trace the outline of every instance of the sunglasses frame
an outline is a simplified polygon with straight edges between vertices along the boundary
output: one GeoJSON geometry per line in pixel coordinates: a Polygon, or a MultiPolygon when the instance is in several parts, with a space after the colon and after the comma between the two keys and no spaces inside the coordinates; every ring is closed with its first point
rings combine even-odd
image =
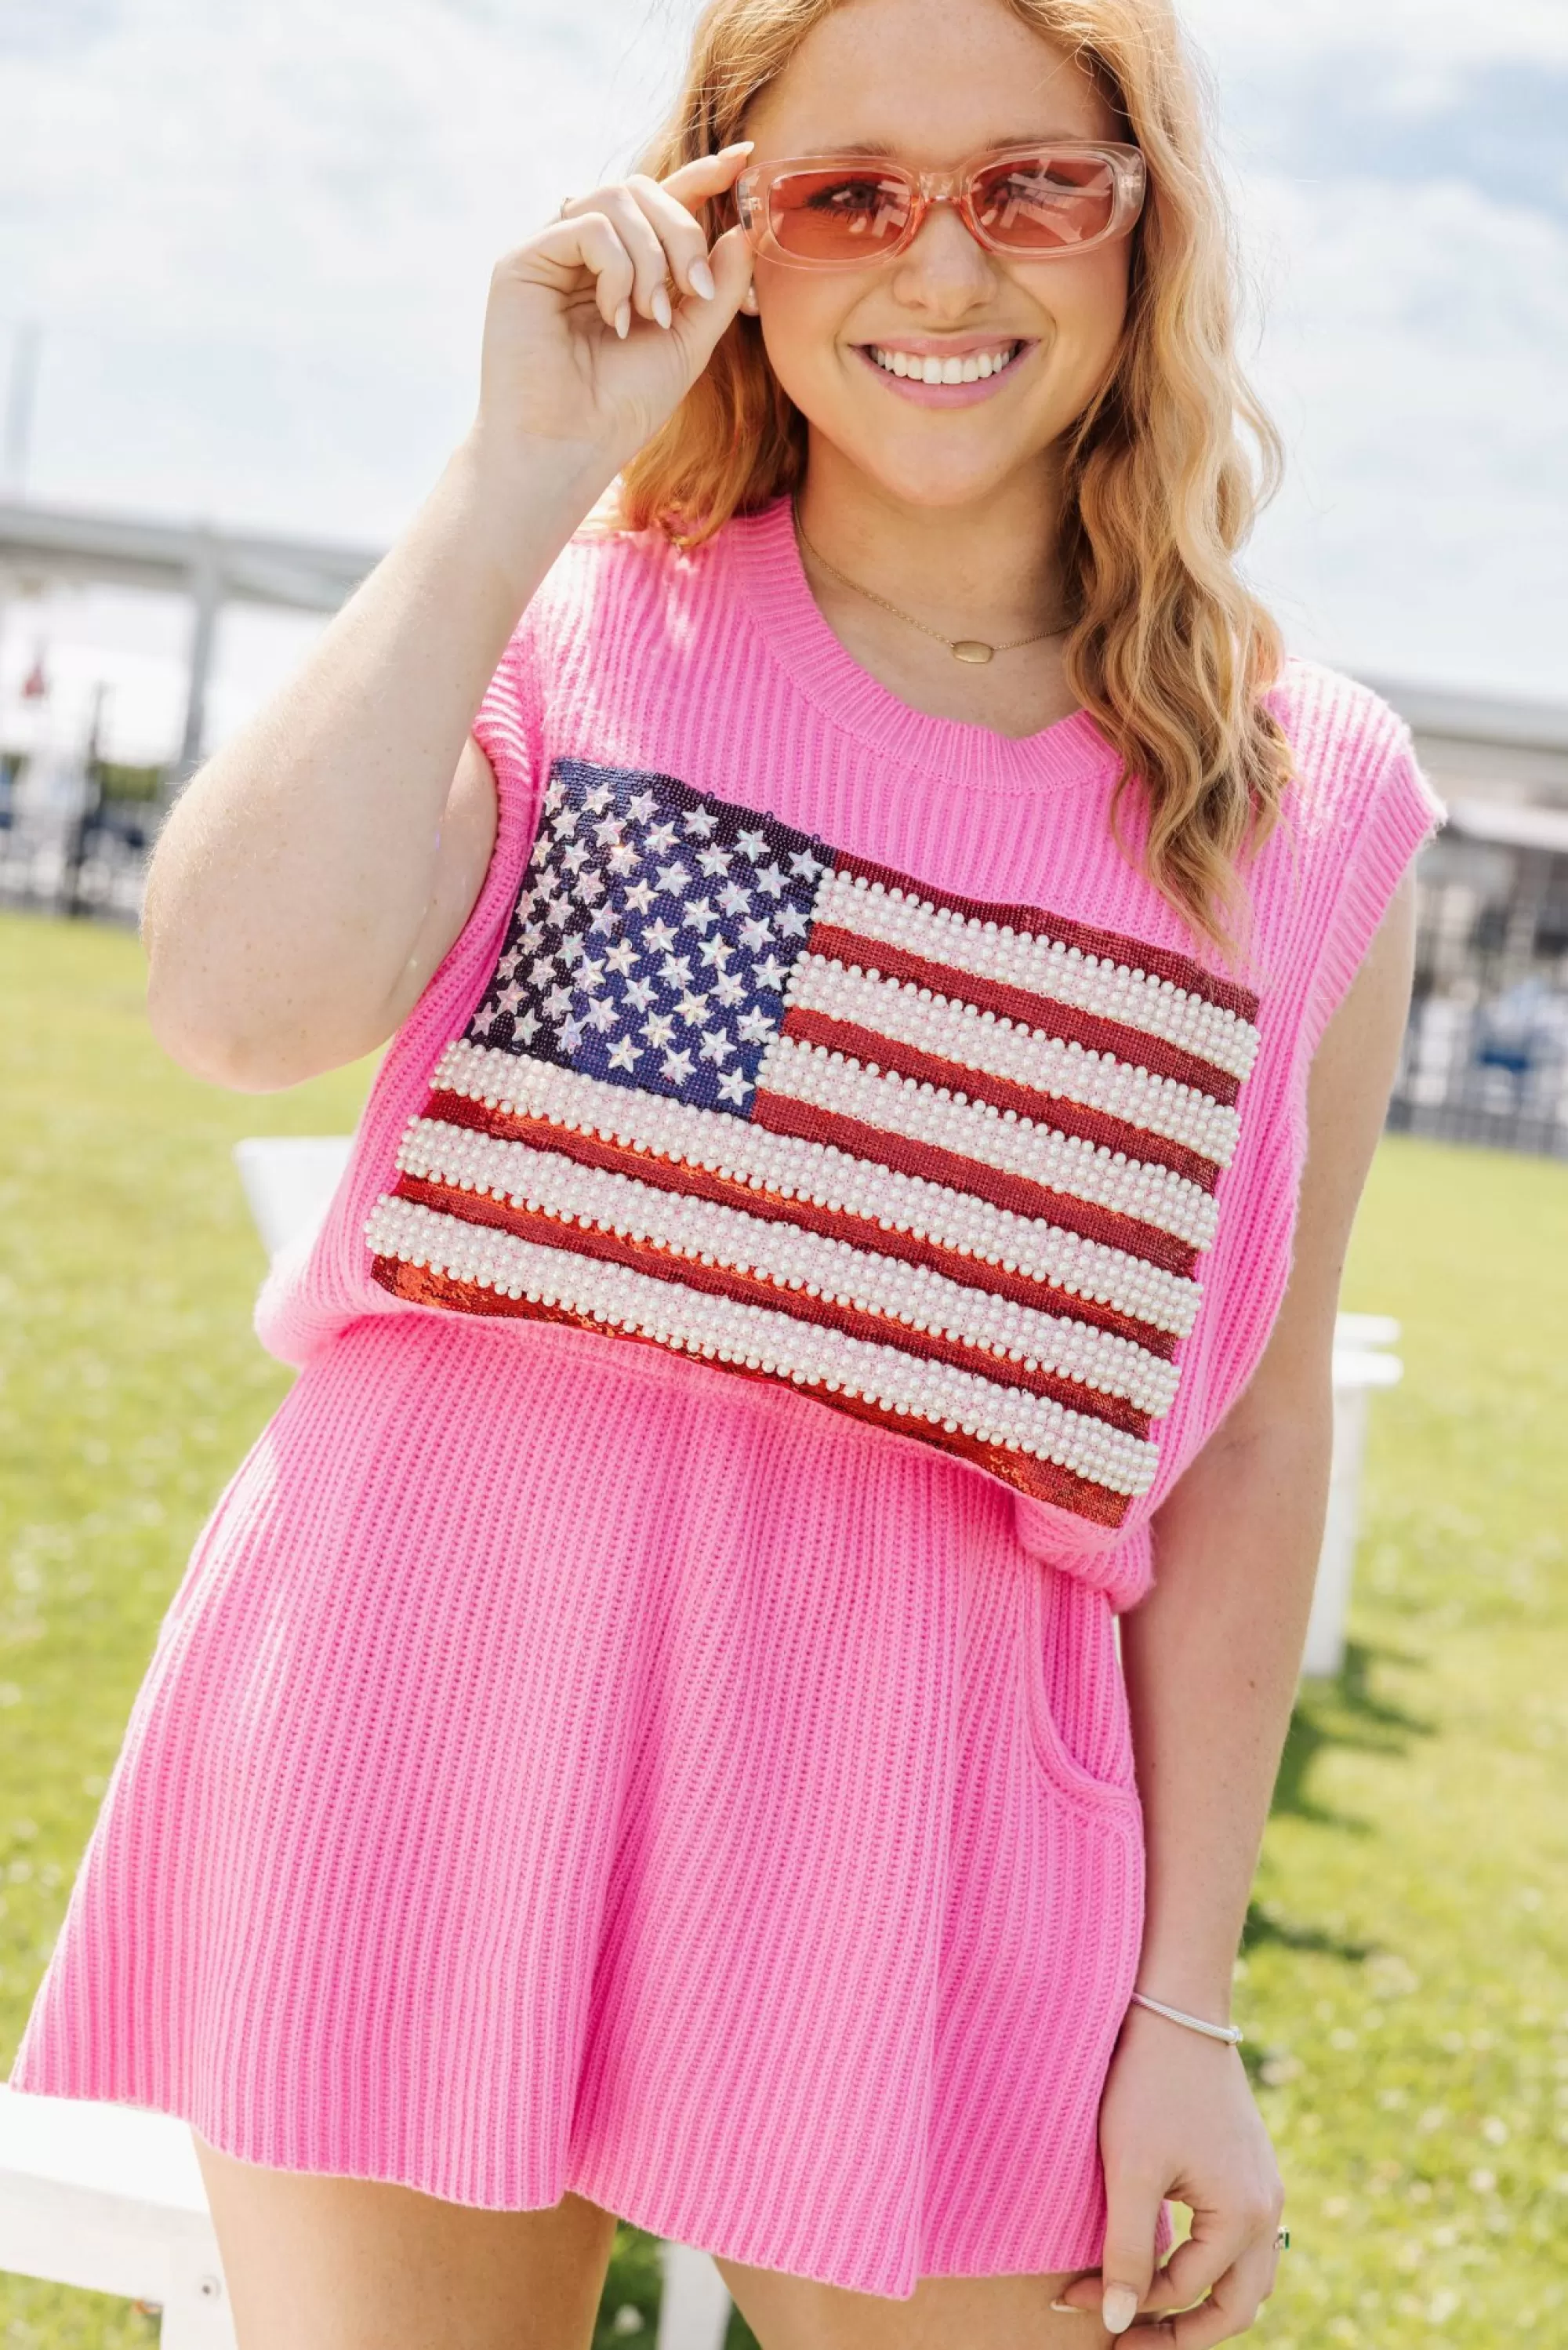
{"type": "Polygon", "coordinates": [[[971,235],[984,248],[1012,261],[1045,262],[1075,258],[1128,234],[1143,213],[1147,192],[1147,167],[1141,149],[1123,141],[1044,140],[979,151],[948,171],[918,171],[883,155],[845,154],[783,158],[745,170],[733,185],[739,221],[754,252],[782,265],[811,270],[867,268],[898,256],[915,241],[933,203],[952,203],[971,235]],[[1111,166],[1116,188],[1112,220],[1103,232],[1076,244],[1032,252],[997,240],[981,224],[973,202],[974,182],[981,172],[1014,160],[1054,155],[1101,159],[1111,166]],[[850,172],[858,170],[897,179],[911,190],[910,217],[895,240],[873,253],[837,259],[807,258],[785,250],[779,243],[772,226],[771,196],[774,182],[794,172],[850,172]]]}

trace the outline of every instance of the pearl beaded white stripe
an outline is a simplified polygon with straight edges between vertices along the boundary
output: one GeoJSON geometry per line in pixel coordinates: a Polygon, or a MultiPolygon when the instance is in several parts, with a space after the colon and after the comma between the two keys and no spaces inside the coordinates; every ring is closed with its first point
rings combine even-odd
{"type": "Polygon", "coordinates": [[[954,1282],[929,1267],[912,1265],[788,1223],[767,1222],[715,1202],[661,1190],[612,1170],[586,1167],[557,1154],[476,1134],[471,1129],[426,1118],[410,1128],[399,1150],[400,1170],[631,1240],[655,1242],[688,1257],[714,1263],[825,1301],[889,1317],[911,1328],[982,1348],[1127,1401],[1157,1418],[1168,1411],[1176,1393],[1179,1368],[1123,1337],[954,1282]]]}
{"type": "Polygon", "coordinates": [[[1241,1079],[1249,1075],[1259,1045],[1258,1030],[1238,1015],[1151,973],[1091,955],[1045,936],[1011,931],[1004,925],[952,912],[938,904],[846,872],[825,879],[814,902],[813,918],[968,972],[1021,987],[1093,1014],[1144,1030],[1241,1079]]]}
{"type": "Polygon", "coordinates": [[[758,1067],[757,1090],[780,1095],[942,1149],[1147,1222],[1201,1250],[1211,1245],[1217,1226],[1217,1206],[1211,1195],[1167,1168],[1137,1160],[996,1107],[888,1071],[880,1071],[827,1048],[780,1035],[766,1046],[758,1067]]]}
{"type": "Polygon", "coordinates": [[[853,1022],[976,1071],[993,1075],[1092,1107],[1181,1144],[1224,1168],[1233,1156],[1239,1131],[1238,1113],[1178,1081],[981,1009],[955,996],[945,1002],[913,981],[877,977],[817,953],[798,961],[786,991],[785,1003],[853,1022]]]}
{"type": "Polygon", "coordinates": [[[535,1243],[383,1195],[366,1222],[366,1235],[373,1253],[418,1265],[511,1299],[554,1305],[682,1350],[784,1378],[805,1388],[865,1398],[885,1409],[1054,1463],[1112,1492],[1137,1497],[1149,1490],[1158,1460],[1156,1446],[1044,1399],[951,1366],[912,1358],[895,1347],[852,1338],[840,1331],[535,1243]]]}
{"type": "Polygon", "coordinates": [[[1080,1295],[1181,1337],[1190,1330],[1202,1299],[1200,1284],[1042,1220],[1023,1217],[976,1197],[814,1142],[771,1133],[746,1121],[458,1039],[445,1049],[435,1073],[435,1086],[459,1096],[652,1152],[674,1163],[699,1166],[823,1206],[866,1217],[1080,1295]]]}

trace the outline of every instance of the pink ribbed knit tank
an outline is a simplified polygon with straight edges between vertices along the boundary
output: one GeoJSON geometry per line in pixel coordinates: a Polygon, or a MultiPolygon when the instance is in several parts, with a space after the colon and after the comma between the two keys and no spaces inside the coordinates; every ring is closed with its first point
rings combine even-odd
{"type": "Polygon", "coordinates": [[[386,1055],[325,1231],[263,1290],[257,1328],[301,1377],[220,1498],[165,1618],[10,2085],[161,2106],[248,2160],[388,2179],[483,2206],[538,2208],[570,2188],[657,2231],[750,2262],[901,2296],[923,2275],[1064,2271],[1097,2262],[1105,2215],[1095,2120],[1142,1931],[1142,1826],[1112,1618],[1149,1587],[1151,1517],[1256,1367],[1284,1287],[1301,1170],[1308,1063],[1407,864],[1441,814],[1386,706],[1333,673],[1293,662],[1272,699],[1299,764],[1283,823],[1252,866],[1245,968],[1207,959],[1112,837],[1115,755],[1082,712],[1023,741],[910,711],[853,663],[815,609],[783,500],[689,556],[649,539],[581,537],[565,552],[514,635],[474,724],[501,788],[496,851],[472,919],[386,1055]]]}

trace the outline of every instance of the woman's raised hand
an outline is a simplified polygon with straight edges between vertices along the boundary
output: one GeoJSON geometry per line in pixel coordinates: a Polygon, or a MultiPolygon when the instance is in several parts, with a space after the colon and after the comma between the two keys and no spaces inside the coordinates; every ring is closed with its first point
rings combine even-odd
{"type": "Polygon", "coordinates": [[[559,443],[572,471],[604,472],[607,482],[661,425],[700,375],[751,282],[750,249],[738,227],[720,235],[711,250],[693,210],[731,189],[751,152],[749,140],[682,166],[661,182],[642,174],[568,200],[561,216],[504,257],[493,271],[484,329],[477,441],[493,461],[543,443],[559,443]]]}

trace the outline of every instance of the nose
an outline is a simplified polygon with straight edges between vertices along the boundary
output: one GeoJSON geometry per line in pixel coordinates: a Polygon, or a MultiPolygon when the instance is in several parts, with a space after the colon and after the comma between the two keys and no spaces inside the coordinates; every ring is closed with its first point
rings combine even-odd
{"type": "Polygon", "coordinates": [[[960,316],[992,295],[997,274],[991,255],[971,234],[955,204],[950,201],[933,201],[916,235],[896,265],[895,294],[900,301],[940,316],[960,316]]]}

